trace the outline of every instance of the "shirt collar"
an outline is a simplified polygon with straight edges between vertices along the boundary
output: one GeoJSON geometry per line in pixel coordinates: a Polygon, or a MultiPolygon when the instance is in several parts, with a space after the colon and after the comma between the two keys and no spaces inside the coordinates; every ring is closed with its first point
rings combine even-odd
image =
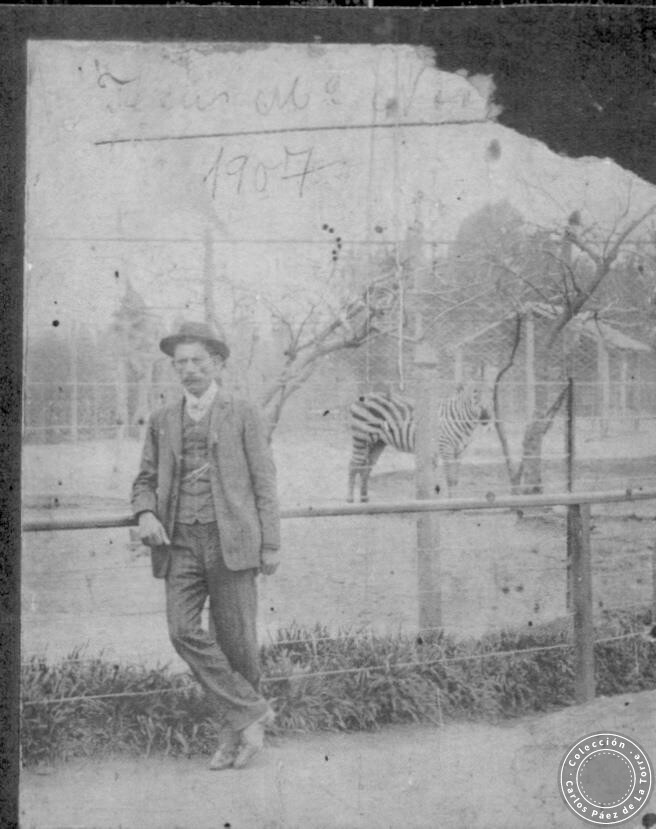
{"type": "Polygon", "coordinates": [[[196,413],[202,416],[211,406],[218,392],[218,386],[216,382],[212,380],[207,390],[199,397],[195,396],[184,389],[184,395],[188,411],[196,413]]]}

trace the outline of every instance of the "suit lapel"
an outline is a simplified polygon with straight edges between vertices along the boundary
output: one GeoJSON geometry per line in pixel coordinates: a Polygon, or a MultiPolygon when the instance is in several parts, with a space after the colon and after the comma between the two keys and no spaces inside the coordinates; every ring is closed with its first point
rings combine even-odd
{"type": "Polygon", "coordinates": [[[182,452],[182,425],[184,398],[183,398],[169,409],[166,416],[167,432],[170,446],[175,457],[179,459],[182,452]]]}
{"type": "Polygon", "coordinates": [[[223,422],[230,409],[230,401],[219,388],[214,401],[210,412],[209,441],[210,445],[214,444],[218,441],[220,429],[223,422]]]}

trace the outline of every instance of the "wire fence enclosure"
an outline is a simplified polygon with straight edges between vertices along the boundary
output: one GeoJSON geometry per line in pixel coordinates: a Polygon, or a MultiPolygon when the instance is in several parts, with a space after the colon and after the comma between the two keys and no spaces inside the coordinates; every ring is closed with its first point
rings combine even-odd
{"type": "MultiPolygon", "coordinates": [[[[466,617],[476,617],[478,631],[470,626],[469,633],[509,628],[537,629],[551,625],[572,631],[569,642],[552,647],[573,649],[577,700],[594,697],[594,652],[595,644],[643,635],[643,629],[618,635],[612,624],[614,614],[638,608],[651,609],[656,620],[656,553],[652,510],[656,489],[600,493],[564,493],[545,496],[492,496],[485,498],[285,509],[283,543],[289,551],[280,576],[261,587],[260,635],[275,644],[286,645],[275,629],[329,621],[330,638],[340,638],[348,628],[426,631],[444,626],[467,633],[466,617]],[[421,550],[421,521],[432,523],[433,547],[421,550]],[[549,511],[553,505],[566,505],[566,515],[549,511]],[[317,542],[317,536],[328,534],[328,543],[317,542]],[[351,558],[344,552],[350,537],[351,558]],[[622,537],[622,549],[612,546],[622,537]],[[506,601],[505,614],[496,611],[506,601]]],[[[133,646],[132,659],[147,660],[149,647],[166,662],[161,597],[143,587],[151,576],[146,558],[137,555],[139,544],[124,531],[134,522],[129,514],[60,516],[53,510],[49,516],[25,517],[23,648],[27,656],[63,633],[70,651],[84,639],[90,646],[112,653],[126,653],[124,637],[133,646]],[[110,528],[120,531],[105,535],[101,530],[110,528]]],[[[483,659],[516,655],[514,651],[502,650],[456,658],[483,659]]],[[[389,664],[361,670],[390,670],[389,664]]]]}
{"type": "MultiPolygon", "coordinates": [[[[179,389],[174,382],[127,382],[123,379],[100,381],[92,379],[32,380],[28,377],[25,385],[24,440],[32,444],[106,440],[140,436],[149,412],[155,407],[174,398],[179,389]]],[[[606,378],[589,371],[576,380],[576,410],[582,426],[590,436],[601,437],[643,433],[650,430],[656,420],[656,368],[639,354],[614,360],[606,378]]],[[[285,412],[280,424],[282,429],[337,433],[347,423],[349,405],[366,390],[381,388],[414,397],[412,363],[406,366],[405,391],[401,388],[397,371],[373,371],[365,352],[355,357],[349,355],[350,367],[339,355],[327,361],[298,393],[285,412]]],[[[521,376],[504,378],[500,419],[513,431],[526,422],[537,399],[548,398],[563,385],[559,380],[528,382],[521,376]]],[[[434,376],[443,396],[450,394],[464,378],[459,355],[451,353],[441,364],[441,371],[434,376]]],[[[489,356],[487,343],[470,348],[469,375],[489,356]]],[[[525,367],[519,366],[516,371],[524,373],[525,367]]]]}
{"type": "MultiPolygon", "coordinates": [[[[333,638],[355,629],[367,632],[447,630],[457,637],[475,639],[504,629],[573,631],[567,642],[556,646],[575,655],[577,699],[593,695],[594,644],[641,633],[618,628],[617,617],[627,611],[648,611],[654,603],[654,499],[656,495],[656,378],[651,350],[625,332],[581,320],[577,348],[557,348],[553,365],[540,355],[541,326],[549,313],[534,303],[520,316],[497,315],[495,319],[418,313],[413,328],[423,327],[423,345],[405,344],[406,327],[325,356],[285,402],[272,435],[283,514],[283,564],[276,577],[260,583],[260,640],[275,644],[297,625],[310,631],[319,623],[333,638]],[[417,446],[414,455],[387,448],[371,476],[369,505],[346,506],[351,441],[350,403],[371,390],[404,395],[416,405],[417,446]],[[482,391],[492,421],[476,428],[462,457],[457,489],[445,499],[444,466],[433,464],[435,417],[440,399],[471,383],[482,391]],[[531,481],[517,472],[533,463],[531,481]]],[[[125,499],[136,471],[148,412],[179,394],[166,360],[153,354],[154,331],[142,353],[117,340],[117,360],[94,362],[93,338],[81,349],[86,333],[78,331],[53,364],[42,351],[26,384],[24,465],[23,652],[65,658],[81,644],[121,660],[174,661],[167,639],[161,585],[152,579],[147,555],[131,534],[125,499]]],[[[258,365],[263,383],[281,366],[265,371],[267,352],[281,356],[288,341],[283,328],[274,344],[253,324],[237,342],[234,366],[225,381],[237,391],[258,399],[263,389],[246,369],[258,365]]],[[[412,310],[413,294],[409,290],[402,298],[412,310]]]]}

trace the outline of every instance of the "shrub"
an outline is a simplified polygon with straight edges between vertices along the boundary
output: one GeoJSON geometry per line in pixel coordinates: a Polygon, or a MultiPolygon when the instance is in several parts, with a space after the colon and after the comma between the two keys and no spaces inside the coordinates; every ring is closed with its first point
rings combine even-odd
{"type": "MultiPolygon", "coordinates": [[[[277,712],[275,731],[369,730],[393,723],[441,723],[458,719],[498,720],[532,712],[542,712],[573,703],[574,685],[571,652],[567,630],[492,634],[477,640],[459,641],[440,632],[415,637],[407,634],[375,635],[362,631],[342,631],[333,637],[321,625],[309,630],[295,626],[279,632],[275,640],[261,648],[264,693],[270,698],[277,712]]],[[[214,751],[217,734],[216,718],[195,682],[186,674],[174,674],[166,667],[149,668],[116,663],[101,657],[85,659],[79,650],[57,664],[49,664],[42,658],[31,658],[22,668],[22,749],[24,764],[117,752],[143,756],[153,752],[187,756],[214,751]]],[[[634,636],[595,645],[597,693],[607,695],[656,687],[656,665],[653,659],[653,643],[634,636]]],[[[613,618],[611,635],[631,634],[647,622],[646,614],[626,614],[613,618]]],[[[605,621],[603,635],[609,636],[609,621],[605,621]]]]}

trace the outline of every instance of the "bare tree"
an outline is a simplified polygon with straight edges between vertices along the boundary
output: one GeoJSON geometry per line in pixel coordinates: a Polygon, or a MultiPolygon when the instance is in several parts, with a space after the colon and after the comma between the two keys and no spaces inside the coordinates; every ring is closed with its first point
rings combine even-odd
{"type": "Polygon", "coordinates": [[[266,388],[262,397],[262,403],[269,416],[272,433],[279,420],[284,405],[291,395],[307,381],[321,360],[331,353],[345,349],[354,349],[373,339],[394,329],[397,324],[395,314],[398,298],[399,284],[394,273],[375,280],[355,296],[347,299],[332,310],[327,303],[309,302],[302,314],[293,317],[269,303],[272,316],[286,333],[287,346],[284,351],[284,364],[278,375],[266,388]]]}
{"type": "Polygon", "coordinates": [[[603,282],[609,275],[627,239],[652,215],[656,212],[656,205],[652,205],[644,212],[621,228],[614,228],[613,232],[596,247],[593,242],[587,241],[580,227],[580,219],[577,213],[571,215],[563,237],[563,254],[560,262],[563,275],[563,296],[562,311],[552,330],[547,344],[548,348],[552,347],[565,327],[584,307],[597,291],[603,282]],[[571,246],[575,247],[591,261],[593,269],[588,279],[584,282],[576,281],[575,270],[571,261],[571,246]]]}
{"type": "Polygon", "coordinates": [[[276,331],[280,352],[266,362],[276,363],[272,377],[262,377],[259,397],[269,421],[270,437],[279,422],[284,406],[292,395],[302,387],[326,357],[338,351],[356,349],[398,329],[400,282],[410,279],[401,261],[386,250],[380,251],[372,258],[358,256],[345,263],[342,257],[342,240],[332,227],[324,225],[330,246],[331,260],[325,270],[325,278],[303,283],[284,294],[270,297],[260,289],[257,293],[246,287],[233,284],[224,277],[221,281],[222,302],[221,325],[216,318],[214,291],[215,284],[211,237],[208,232],[205,237],[203,303],[206,320],[213,321],[219,330],[231,331],[239,345],[230,361],[236,366],[236,381],[241,385],[256,385],[258,369],[257,347],[260,337],[254,317],[258,305],[265,308],[276,331]]]}
{"type": "Polygon", "coordinates": [[[544,251],[553,261],[555,267],[542,274],[541,284],[535,286],[525,272],[517,275],[524,288],[514,295],[516,310],[513,340],[508,358],[497,374],[494,385],[495,426],[504,456],[512,491],[539,492],[542,488],[542,443],[567,395],[567,383],[564,375],[562,385],[554,390],[537,405],[525,428],[522,440],[521,458],[517,466],[512,463],[505,427],[499,411],[499,393],[501,381],[514,362],[527,312],[531,314],[531,300],[542,301],[543,318],[549,321],[542,335],[542,342],[539,352],[543,366],[561,363],[562,374],[566,375],[572,349],[577,347],[566,339],[567,327],[590,307],[591,301],[610,274],[627,240],[656,210],[656,205],[652,205],[633,220],[617,224],[607,236],[594,240],[591,230],[583,227],[578,212],[571,214],[561,238],[559,249],[549,248],[544,251]],[[583,256],[574,262],[573,248],[583,256]]]}
{"type": "Polygon", "coordinates": [[[456,309],[447,325],[449,339],[474,343],[481,332],[496,331],[494,363],[498,364],[493,389],[495,424],[512,491],[536,492],[542,489],[542,444],[567,394],[567,380],[580,347],[582,326],[602,317],[618,304],[618,286],[630,260],[638,277],[649,264],[644,245],[632,244],[637,232],[656,211],[656,204],[638,214],[630,210],[630,193],[625,208],[612,227],[603,229],[573,211],[563,228],[528,228],[524,218],[507,203],[487,206],[465,222],[451,251],[444,279],[453,290],[452,301],[464,309],[461,315],[456,309]],[[535,391],[523,428],[519,460],[514,462],[501,409],[502,391],[520,352],[520,345],[535,356],[529,361],[535,371],[535,391]],[[487,288],[494,288],[494,296],[487,295],[483,302],[476,295],[487,288]],[[505,331],[507,345],[499,345],[499,333],[505,331]]]}

